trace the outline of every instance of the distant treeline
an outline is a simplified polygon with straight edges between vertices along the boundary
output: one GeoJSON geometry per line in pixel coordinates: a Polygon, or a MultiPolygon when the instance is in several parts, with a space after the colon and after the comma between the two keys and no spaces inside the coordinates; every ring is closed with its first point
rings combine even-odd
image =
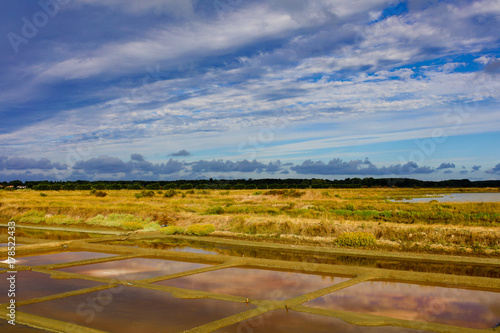
{"type": "Polygon", "coordinates": [[[238,189],[282,189],[331,188],[351,188],[374,187],[395,187],[412,188],[416,187],[437,188],[451,187],[456,188],[467,188],[500,187],[500,180],[478,181],[471,181],[467,179],[439,181],[425,181],[403,178],[383,178],[377,179],[371,178],[349,178],[341,180],[309,179],[247,179],[225,180],[210,179],[206,180],[148,181],[62,181],[58,182],[46,181],[30,181],[22,182],[18,180],[0,183],[2,189],[12,185],[15,188],[24,187],[36,190],[115,190],[128,189],[133,190],[196,189],[217,189],[221,190],[238,189]]]}

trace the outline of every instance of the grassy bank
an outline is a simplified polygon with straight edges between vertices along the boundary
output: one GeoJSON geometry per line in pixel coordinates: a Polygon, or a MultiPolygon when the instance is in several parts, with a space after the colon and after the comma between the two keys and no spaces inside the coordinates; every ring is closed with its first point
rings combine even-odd
{"type": "Polygon", "coordinates": [[[138,230],[159,231],[162,225],[176,226],[183,230],[195,224],[213,224],[216,230],[214,235],[236,238],[272,239],[279,242],[308,243],[329,246],[344,246],[348,245],[421,252],[471,253],[481,255],[500,256],[500,203],[413,203],[390,200],[472,191],[461,189],[412,189],[369,188],[365,189],[305,190],[232,190],[137,191],[127,190],[105,191],[105,195],[82,191],[52,191],[40,192],[28,190],[0,191],[0,218],[12,220],[22,224],[38,225],[81,226],[86,228],[105,227],[133,231],[138,230]],[[365,244],[358,242],[358,238],[366,238],[366,234],[372,235],[376,241],[365,244]],[[341,235],[352,243],[335,241],[341,235]]]}

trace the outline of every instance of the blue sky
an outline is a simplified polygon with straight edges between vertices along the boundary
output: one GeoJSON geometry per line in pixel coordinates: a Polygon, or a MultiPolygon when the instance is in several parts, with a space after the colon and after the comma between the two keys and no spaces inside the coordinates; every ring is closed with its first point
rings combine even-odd
{"type": "Polygon", "coordinates": [[[0,7],[0,180],[155,179],[240,178],[292,178],[405,177],[428,180],[459,179],[500,179],[500,34],[500,0],[456,1],[420,0],[394,1],[362,0],[154,0],[132,1],[108,0],[1,1],[0,7]]]}

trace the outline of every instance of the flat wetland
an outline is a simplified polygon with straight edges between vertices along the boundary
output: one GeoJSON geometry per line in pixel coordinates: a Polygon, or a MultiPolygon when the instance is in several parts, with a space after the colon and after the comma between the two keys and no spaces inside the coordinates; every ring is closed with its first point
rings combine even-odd
{"type": "MultiPolygon", "coordinates": [[[[0,191],[0,261],[8,257],[8,221],[15,221],[17,283],[21,286],[16,303],[18,324],[58,332],[141,332],[145,331],[200,332],[274,332],[281,329],[293,332],[317,331],[368,332],[498,332],[500,320],[500,202],[494,199],[490,202],[461,201],[439,202],[439,198],[476,195],[480,192],[494,198],[500,196],[499,189],[430,189],[362,188],[358,189],[195,190],[139,191],[133,190],[79,191],[0,191]],[[425,202],[411,200],[425,197],[425,202]]],[[[0,262],[0,289],[7,290],[7,263],[0,262]]],[[[7,298],[2,297],[0,316],[7,320],[7,298]]]]}
{"type": "MultiPolygon", "coordinates": [[[[87,191],[46,191],[42,192],[30,190],[0,191],[0,222],[15,221],[18,226],[47,227],[57,227],[63,230],[106,232],[161,232],[161,226],[177,226],[180,233],[191,225],[210,224],[216,229],[210,236],[228,239],[253,240],[285,244],[295,244],[328,247],[360,247],[374,250],[496,257],[500,256],[500,201],[482,202],[439,202],[439,198],[480,192],[487,194],[494,199],[500,197],[499,189],[445,189],[363,188],[357,189],[256,190],[197,190],[147,191],[148,196],[142,196],[146,191],[120,190],[107,190],[105,197],[99,197],[87,191]],[[336,239],[343,235],[348,235],[347,242],[340,242],[336,239]],[[368,234],[373,239],[368,242],[361,238],[368,234]],[[409,200],[424,197],[425,202],[409,200]]],[[[40,230],[18,229],[27,234],[38,234],[41,239],[44,232],[40,230]]],[[[71,238],[60,233],[60,239],[71,238]]]]}

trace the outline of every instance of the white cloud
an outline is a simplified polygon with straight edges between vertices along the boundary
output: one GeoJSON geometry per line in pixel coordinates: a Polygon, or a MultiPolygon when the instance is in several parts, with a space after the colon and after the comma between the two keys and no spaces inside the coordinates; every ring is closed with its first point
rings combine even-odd
{"type": "Polygon", "coordinates": [[[109,7],[115,10],[122,11],[132,14],[157,13],[163,13],[178,17],[193,17],[193,0],[147,0],[133,1],[111,0],[74,0],[73,3],[103,7],[109,7]]]}

